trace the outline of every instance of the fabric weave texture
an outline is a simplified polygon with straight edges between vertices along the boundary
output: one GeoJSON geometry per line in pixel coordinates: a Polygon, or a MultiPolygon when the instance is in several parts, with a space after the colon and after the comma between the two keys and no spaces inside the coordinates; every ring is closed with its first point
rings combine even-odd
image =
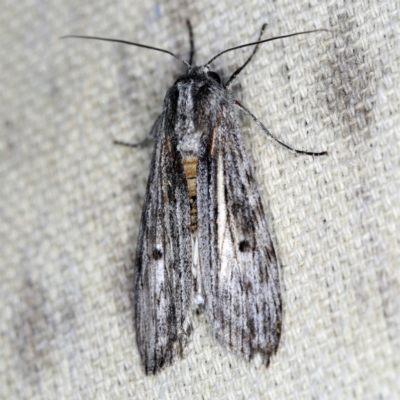
{"type": "MultiPolygon", "coordinates": [[[[399,3],[393,0],[257,1],[145,2],[123,0],[14,2],[5,0],[0,15],[0,125],[0,399],[400,399],[400,240],[400,66],[399,3]],[[257,39],[262,23],[267,23],[265,38],[304,30],[327,28],[332,31],[265,43],[232,88],[236,98],[255,114],[276,138],[294,147],[310,151],[328,150],[328,157],[296,156],[268,139],[248,117],[238,114],[279,260],[283,307],[283,331],[280,349],[267,370],[257,357],[249,364],[216,342],[205,314],[196,316],[195,326],[185,358],[155,376],[145,377],[136,344],[133,320],[133,258],[153,146],[133,150],[113,145],[113,138],[134,143],[144,139],[161,110],[165,92],[185,69],[171,56],[133,47],[83,40],[58,40],[64,34],[81,34],[123,39],[164,48],[188,58],[190,49],[185,19],[190,18],[194,29],[197,65],[224,49],[257,39]]],[[[253,50],[243,49],[223,55],[212,66],[226,80],[253,50]]]]}

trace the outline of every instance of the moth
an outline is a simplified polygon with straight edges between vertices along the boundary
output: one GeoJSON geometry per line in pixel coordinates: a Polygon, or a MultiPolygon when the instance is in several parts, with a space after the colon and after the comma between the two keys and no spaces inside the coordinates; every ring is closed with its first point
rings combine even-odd
{"type": "MultiPolygon", "coordinates": [[[[249,115],[265,134],[294,153],[320,156],[328,153],[295,150],[273,137],[260,121],[232,95],[229,89],[242,70],[247,66],[256,53],[260,44],[276,39],[325,30],[307,31],[261,40],[266,24],[262,27],[258,41],[230,48],[221,52],[201,66],[193,66],[194,47],[192,29],[188,21],[191,49],[189,62],[166,50],[127,41],[89,36],[71,35],[67,37],[87,38],[128,44],[167,53],[184,63],[188,68],[167,91],[162,112],[151,129],[150,138],[154,138],[155,143],[139,232],[135,265],[135,318],[137,342],[146,374],[153,374],[183,355],[192,331],[192,316],[194,310],[204,307],[217,340],[248,361],[257,353],[261,354],[263,364],[268,366],[279,345],[282,323],[282,307],[278,263],[258,190],[245,149],[237,116],[237,110],[249,115]],[[248,46],[256,46],[246,62],[233,73],[226,83],[222,82],[220,76],[210,69],[210,64],[222,54],[248,46]]],[[[139,144],[116,143],[134,147],[139,144]]]]}

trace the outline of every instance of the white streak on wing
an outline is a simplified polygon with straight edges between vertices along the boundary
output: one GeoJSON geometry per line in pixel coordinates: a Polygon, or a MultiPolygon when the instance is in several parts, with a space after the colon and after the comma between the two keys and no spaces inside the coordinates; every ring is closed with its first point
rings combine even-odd
{"type": "Polygon", "coordinates": [[[217,219],[218,235],[218,252],[220,259],[220,268],[219,275],[221,280],[229,279],[231,272],[232,265],[236,263],[234,261],[235,255],[234,248],[234,244],[231,239],[231,235],[227,234],[229,229],[227,225],[227,213],[228,211],[226,206],[225,191],[225,185],[223,169],[223,156],[221,151],[218,157],[217,180],[218,217],[217,219]]]}
{"type": "Polygon", "coordinates": [[[222,156],[222,152],[220,151],[218,156],[217,179],[217,187],[218,215],[217,219],[218,233],[218,251],[220,255],[223,254],[224,240],[226,225],[226,211],[227,213],[226,207],[224,185],[223,162],[222,156]]]}
{"type": "MultiPolygon", "coordinates": [[[[165,293],[166,290],[165,285],[165,281],[164,270],[165,272],[164,258],[160,258],[162,259],[155,261],[154,259],[150,267],[155,271],[154,280],[155,278],[155,288],[153,296],[156,296],[158,303],[156,308],[156,312],[158,315],[154,318],[159,319],[159,315],[163,316],[167,307],[165,293]]],[[[165,346],[168,341],[168,336],[167,332],[163,332],[163,334],[159,335],[157,339],[160,346],[165,346]]],[[[155,300],[153,304],[157,303],[155,300]]]]}

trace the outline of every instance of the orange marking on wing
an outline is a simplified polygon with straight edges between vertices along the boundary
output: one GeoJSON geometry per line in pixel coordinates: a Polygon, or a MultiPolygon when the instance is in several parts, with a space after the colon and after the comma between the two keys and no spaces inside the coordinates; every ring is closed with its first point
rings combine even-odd
{"type": "Polygon", "coordinates": [[[212,132],[211,143],[210,149],[209,152],[210,157],[214,156],[213,155],[214,150],[215,146],[215,143],[216,129],[220,126],[221,122],[221,118],[218,118],[217,124],[215,126],[212,132]]]}
{"type": "Polygon", "coordinates": [[[215,143],[215,132],[216,128],[214,128],[212,132],[211,143],[210,149],[209,153],[211,157],[212,156],[214,151],[215,143]]]}

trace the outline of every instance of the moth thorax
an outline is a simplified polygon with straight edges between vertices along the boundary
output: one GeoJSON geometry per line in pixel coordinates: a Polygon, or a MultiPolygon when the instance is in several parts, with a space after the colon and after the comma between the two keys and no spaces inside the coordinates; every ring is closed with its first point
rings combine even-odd
{"type": "Polygon", "coordinates": [[[190,207],[190,225],[192,234],[196,232],[197,228],[197,197],[196,186],[197,170],[198,158],[186,158],[182,160],[184,172],[186,178],[188,190],[190,207]]]}

